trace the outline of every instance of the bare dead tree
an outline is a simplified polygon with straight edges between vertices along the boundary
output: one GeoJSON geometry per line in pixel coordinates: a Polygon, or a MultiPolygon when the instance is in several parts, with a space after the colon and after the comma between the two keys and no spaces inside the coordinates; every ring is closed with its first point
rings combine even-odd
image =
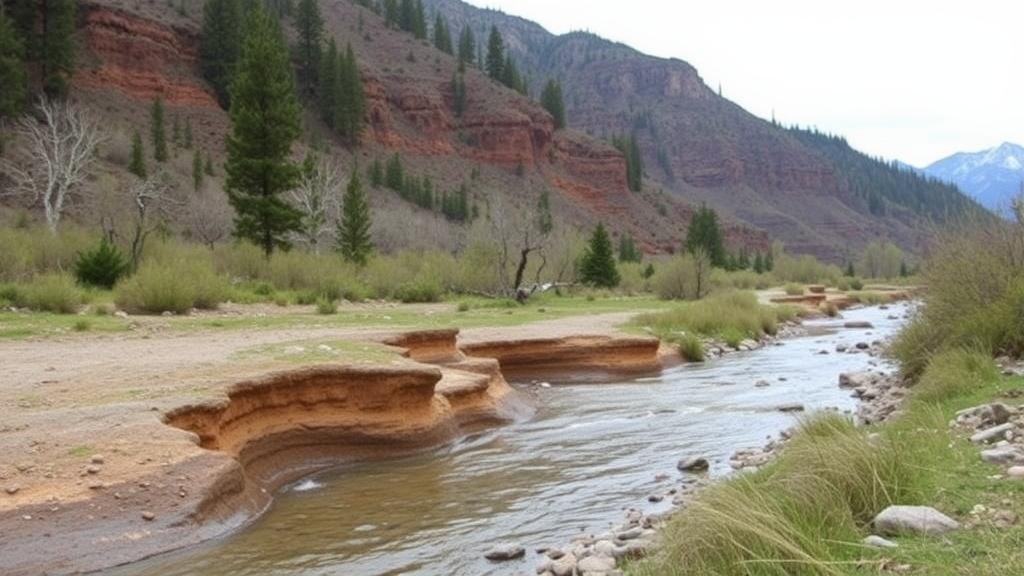
{"type": "Polygon", "coordinates": [[[130,242],[130,264],[133,269],[137,268],[147,239],[151,233],[157,229],[162,221],[154,216],[167,216],[170,208],[179,203],[170,196],[171,189],[160,176],[144,179],[135,179],[129,190],[131,199],[134,203],[135,213],[130,242]]]}
{"type": "Polygon", "coordinates": [[[47,224],[52,233],[56,233],[62,213],[70,196],[76,193],[88,174],[96,157],[96,150],[105,138],[98,121],[84,108],[70,101],[51,100],[43,95],[36,106],[37,114],[24,116],[16,122],[13,132],[26,143],[19,158],[0,158],[0,169],[13,183],[10,193],[28,195],[42,204],[47,224]]]}
{"type": "Polygon", "coordinates": [[[297,187],[290,192],[293,203],[302,213],[301,229],[296,235],[299,242],[307,244],[314,253],[319,253],[320,241],[331,229],[331,212],[335,211],[342,184],[340,168],[335,161],[325,158],[315,164],[311,170],[304,170],[297,187]]]}
{"type": "Polygon", "coordinates": [[[188,203],[188,207],[183,216],[185,226],[188,234],[193,238],[207,246],[212,250],[216,244],[227,237],[231,233],[233,212],[226,199],[226,195],[220,190],[210,190],[204,189],[188,203]]]}
{"type": "Polygon", "coordinates": [[[499,257],[497,264],[502,288],[505,296],[513,297],[522,304],[540,287],[540,276],[546,263],[543,253],[549,237],[549,231],[540,226],[534,215],[524,210],[513,208],[498,200],[492,204],[490,216],[494,238],[497,244],[499,257]],[[528,289],[523,286],[525,276],[531,255],[541,254],[541,263],[536,272],[536,281],[533,287],[528,289]],[[508,272],[514,268],[511,279],[508,272]]]}

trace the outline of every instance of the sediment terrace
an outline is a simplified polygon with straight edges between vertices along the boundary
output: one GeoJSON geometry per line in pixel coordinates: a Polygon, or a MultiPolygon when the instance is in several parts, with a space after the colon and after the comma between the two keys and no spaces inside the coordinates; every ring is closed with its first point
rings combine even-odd
{"type": "Polygon", "coordinates": [[[27,574],[99,570],[214,538],[243,525],[267,507],[275,489],[302,476],[354,458],[377,457],[443,443],[459,435],[466,426],[512,419],[531,408],[504,380],[502,368],[628,371],[658,366],[658,340],[607,335],[479,340],[457,347],[458,330],[435,330],[359,337],[394,347],[393,361],[366,365],[324,362],[293,365],[269,363],[196,365],[169,367],[170,359],[152,359],[166,369],[157,375],[144,372],[145,358],[123,362],[140,365],[140,372],[110,369],[95,375],[83,367],[82,385],[89,384],[90,393],[60,406],[44,406],[6,421],[0,441],[11,446],[12,469],[5,466],[0,480],[6,488],[17,487],[0,497],[0,540],[4,553],[0,559],[0,573],[27,574]],[[147,403],[130,401],[137,395],[159,390],[147,403]],[[37,456],[23,464],[14,446],[37,456]],[[106,384],[110,398],[91,396],[106,384]],[[143,381],[125,384],[133,375],[143,381]]]}

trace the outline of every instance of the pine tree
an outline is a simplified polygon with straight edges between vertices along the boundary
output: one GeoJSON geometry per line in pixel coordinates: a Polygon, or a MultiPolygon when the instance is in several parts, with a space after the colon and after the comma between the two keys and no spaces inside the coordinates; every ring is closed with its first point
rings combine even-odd
{"type": "MultiPolygon", "coordinates": [[[[4,86],[0,93],[0,119],[17,116],[23,108],[27,94],[27,76],[23,61],[25,57],[25,48],[13,24],[4,13],[0,10],[0,86],[4,86]]],[[[2,149],[2,142],[0,142],[0,149],[2,149]]]]}
{"type": "Polygon", "coordinates": [[[183,144],[185,149],[192,149],[193,143],[193,136],[191,124],[191,119],[187,117],[185,121],[184,130],[184,140],[183,144]]]}
{"type": "Polygon", "coordinates": [[[328,48],[321,60],[321,71],[319,76],[321,117],[327,126],[334,131],[338,125],[338,106],[340,86],[339,69],[338,61],[339,57],[335,41],[333,37],[328,41],[328,48]]]}
{"type": "Polygon", "coordinates": [[[367,170],[371,188],[378,189],[383,185],[384,179],[384,174],[383,167],[379,159],[375,158],[367,170]]]}
{"type": "Polygon", "coordinates": [[[179,116],[175,114],[172,119],[172,135],[171,140],[172,144],[176,147],[180,146],[182,141],[182,132],[180,120],[179,116]]]}
{"type": "Polygon", "coordinates": [[[753,264],[753,269],[757,274],[761,274],[765,271],[764,266],[764,260],[762,254],[759,252],[757,252],[753,264]]]}
{"type": "Polygon", "coordinates": [[[518,92],[522,93],[525,91],[521,76],[515,63],[510,54],[507,54],[503,66],[502,64],[500,81],[506,86],[518,92]]]}
{"type": "Polygon", "coordinates": [[[366,196],[362,189],[358,168],[354,168],[343,200],[341,213],[337,226],[338,247],[345,260],[360,265],[365,265],[373,248],[370,232],[371,224],[371,215],[366,196]]]}
{"type": "Polygon", "coordinates": [[[398,22],[400,29],[407,32],[412,32],[415,18],[415,0],[401,0],[400,2],[398,22]]]}
{"type": "Polygon", "coordinates": [[[541,104],[553,117],[556,130],[562,129],[566,127],[565,109],[561,85],[558,81],[551,79],[546,84],[543,90],[541,98],[541,104]]]}
{"type": "Polygon", "coordinates": [[[474,64],[476,60],[476,50],[477,50],[475,37],[471,29],[468,25],[464,25],[460,33],[459,42],[459,51],[458,55],[460,64],[474,64]]]}
{"type": "Polygon", "coordinates": [[[383,8],[386,26],[392,28],[400,26],[400,12],[398,0],[383,0],[383,8]]]}
{"type": "Polygon", "coordinates": [[[224,109],[228,108],[230,101],[229,88],[241,50],[245,23],[245,17],[241,0],[206,0],[203,9],[203,20],[199,53],[199,67],[202,74],[212,87],[219,103],[224,109]]]}
{"type": "Polygon", "coordinates": [[[43,18],[40,51],[40,65],[44,91],[51,97],[64,97],[68,90],[68,81],[74,69],[74,45],[73,36],[75,29],[76,0],[48,0],[43,3],[42,12],[43,18]]]}
{"type": "Polygon", "coordinates": [[[766,272],[771,272],[774,267],[774,256],[773,252],[770,248],[769,251],[765,254],[764,267],[766,272]]]}
{"type": "Polygon", "coordinates": [[[211,155],[207,151],[205,162],[204,171],[206,175],[211,177],[215,176],[214,168],[211,155]]]}
{"type": "Polygon", "coordinates": [[[467,98],[464,72],[458,71],[453,74],[450,87],[452,94],[452,104],[453,112],[456,117],[461,117],[465,112],[467,104],[467,98]]]}
{"type": "Polygon", "coordinates": [[[310,91],[316,83],[320,70],[321,48],[324,24],[317,0],[300,0],[295,21],[295,26],[298,33],[298,56],[302,80],[310,91]]]}
{"type": "Polygon", "coordinates": [[[388,161],[385,168],[385,185],[390,189],[401,193],[405,188],[405,179],[403,167],[399,156],[396,152],[388,161]]]}
{"type": "Polygon", "coordinates": [[[427,29],[425,11],[422,0],[415,0],[414,4],[413,13],[412,27],[411,31],[417,39],[424,40],[427,38],[427,29]]]}
{"type": "Polygon", "coordinates": [[[684,249],[692,254],[702,250],[708,256],[713,266],[718,267],[726,267],[728,263],[728,257],[725,251],[723,236],[719,225],[717,213],[710,207],[703,205],[692,215],[687,231],[684,249]]]}
{"type": "Polygon", "coordinates": [[[845,276],[850,277],[854,277],[856,274],[854,268],[854,266],[852,262],[848,262],[845,273],[845,276]]]}
{"type": "Polygon", "coordinates": [[[152,103],[150,113],[150,130],[151,140],[154,151],[154,159],[159,162],[165,162],[168,158],[168,148],[166,138],[164,120],[164,110],[161,97],[158,96],[152,103]]]}
{"type": "Polygon", "coordinates": [[[504,68],[505,64],[504,42],[502,37],[496,26],[492,26],[490,32],[488,43],[488,50],[486,58],[486,70],[489,76],[493,79],[500,82],[505,78],[504,68]]]}
{"type": "Polygon", "coordinates": [[[288,235],[299,229],[301,213],[281,198],[281,194],[292,188],[299,174],[299,168],[290,159],[291,145],[301,132],[301,109],[295,94],[288,52],[281,32],[273,19],[261,8],[256,6],[248,19],[247,34],[235,76],[230,88],[232,99],[230,110],[231,130],[226,142],[227,160],[225,167],[227,174],[226,189],[230,203],[235,210],[235,236],[250,240],[262,248],[268,258],[275,248],[289,249],[288,235]]]}
{"type": "Polygon", "coordinates": [[[613,145],[623,153],[626,164],[626,172],[627,186],[631,191],[638,192],[642,190],[643,171],[644,172],[642,157],[637,140],[631,135],[629,136],[617,136],[612,139],[613,145]]]}
{"type": "Polygon", "coordinates": [[[128,170],[140,179],[145,179],[147,176],[147,170],[145,162],[145,155],[143,142],[140,133],[136,130],[133,135],[132,140],[132,145],[128,170]]]}
{"type": "Polygon", "coordinates": [[[580,272],[580,279],[585,284],[597,287],[611,288],[619,285],[620,277],[616,267],[612,245],[608,233],[601,222],[594,231],[581,261],[580,272]]]}
{"type": "Polygon", "coordinates": [[[433,34],[434,45],[437,49],[450,55],[453,54],[453,48],[451,36],[445,20],[439,12],[435,19],[433,34]]]}
{"type": "Polygon", "coordinates": [[[619,262],[634,262],[638,263],[642,261],[642,255],[636,247],[633,237],[629,234],[624,234],[620,237],[619,244],[619,262]]]}
{"type": "Polygon", "coordinates": [[[542,234],[548,234],[554,229],[554,220],[551,212],[549,195],[547,190],[543,190],[539,198],[537,210],[538,216],[537,226],[542,234]]]}
{"type": "MultiPolygon", "coordinates": [[[[36,31],[38,4],[36,0],[12,0],[6,3],[0,2],[6,5],[10,23],[22,45],[24,59],[34,59],[38,52],[39,39],[36,31]]],[[[5,12],[1,8],[0,13],[5,12]]]]}
{"type": "Polygon", "coordinates": [[[365,104],[361,77],[356,59],[351,44],[348,44],[344,58],[340,59],[338,70],[338,111],[336,115],[337,130],[346,140],[351,147],[358,145],[363,129],[364,113],[365,104]]]}
{"type": "Polygon", "coordinates": [[[204,179],[203,164],[201,153],[197,148],[194,152],[192,162],[192,175],[194,190],[196,193],[200,190],[204,179]]]}

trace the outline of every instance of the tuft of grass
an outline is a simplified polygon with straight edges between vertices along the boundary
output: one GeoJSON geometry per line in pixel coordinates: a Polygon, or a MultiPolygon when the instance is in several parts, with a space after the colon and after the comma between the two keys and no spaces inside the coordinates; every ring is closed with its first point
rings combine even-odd
{"type": "Polygon", "coordinates": [[[337,313],[337,305],[336,301],[326,296],[323,296],[316,301],[316,310],[319,315],[333,315],[337,313]]]}
{"type": "Polygon", "coordinates": [[[470,304],[467,302],[463,301],[458,303],[457,310],[459,312],[468,312],[470,309],[470,304]]]}
{"type": "Polygon", "coordinates": [[[689,362],[702,362],[705,360],[703,344],[701,340],[696,336],[691,334],[684,334],[678,338],[678,350],[683,359],[689,362]]]}
{"type": "Polygon", "coordinates": [[[704,300],[683,303],[661,312],[642,315],[633,320],[633,326],[649,327],[654,334],[667,341],[678,342],[681,334],[693,334],[721,340],[736,348],[743,339],[758,339],[767,334],[776,334],[779,322],[790,320],[796,317],[796,308],[760,304],[752,292],[730,291],[714,294],[704,300]]]}
{"type": "Polygon", "coordinates": [[[932,403],[943,401],[950,398],[966,395],[997,379],[999,375],[998,370],[989,353],[979,349],[956,348],[933,356],[913,389],[913,396],[915,400],[932,403]]]}
{"type": "Polygon", "coordinates": [[[795,283],[788,283],[784,286],[784,290],[786,294],[791,296],[795,296],[804,295],[805,289],[803,285],[795,283]]]}
{"type": "Polygon", "coordinates": [[[78,319],[73,325],[73,330],[77,332],[85,332],[90,330],[92,326],[88,320],[84,319],[78,319]]]}
{"type": "Polygon", "coordinates": [[[120,308],[132,313],[156,313],[169,312],[181,314],[192,308],[213,309],[226,299],[230,291],[226,279],[216,274],[205,254],[191,251],[171,254],[167,257],[147,260],[133,276],[121,282],[115,289],[115,301],[120,308]]]}
{"type": "Polygon", "coordinates": [[[35,311],[44,311],[65,314],[75,313],[85,300],[83,292],[69,275],[52,273],[38,276],[22,288],[19,305],[27,307],[35,311]]]}

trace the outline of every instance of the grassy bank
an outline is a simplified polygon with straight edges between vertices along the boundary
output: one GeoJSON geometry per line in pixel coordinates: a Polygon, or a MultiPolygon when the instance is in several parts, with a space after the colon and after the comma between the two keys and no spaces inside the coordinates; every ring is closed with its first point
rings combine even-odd
{"type": "Polygon", "coordinates": [[[1006,575],[1006,566],[1018,566],[1024,557],[1024,529],[1018,525],[1004,530],[980,520],[979,525],[955,532],[946,539],[907,536],[896,539],[900,548],[879,553],[859,543],[870,532],[869,521],[889,504],[926,504],[963,520],[977,504],[1024,514],[1024,483],[993,478],[1003,470],[980,461],[977,448],[946,425],[956,411],[1024,388],[1024,379],[1000,379],[985,354],[959,351],[937,356],[922,377],[902,417],[876,428],[857,427],[840,415],[820,415],[809,418],[775,461],[754,473],[741,475],[707,489],[666,525],[657,553],[628,567],[633,576],[696,575],[845,575],[886,572],[901,564],[903,573],[935,575],[941,574],[1006,575]]]}

